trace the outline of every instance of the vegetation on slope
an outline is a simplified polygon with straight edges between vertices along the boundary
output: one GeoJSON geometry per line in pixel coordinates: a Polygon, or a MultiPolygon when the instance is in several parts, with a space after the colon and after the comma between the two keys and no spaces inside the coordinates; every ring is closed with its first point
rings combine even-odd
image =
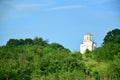
{"type": "Polygon", "coordinates": [[[120,31],[119,29],[115,29],[113,30],[108,32],[104,39],[103,45],[101,47],[97,48],[93,51],[86,51],[86,53],[82,55],[82,54],[79,53],[79,51],[72,52],[68,49],[57,43],[53,43],[49,44],[48,41],[41,38],[37,37],[34,39],[29,39],[31,38],[25,39],[10,39],[5,46],[1,46],[0,49],[0,80],[119,80],[120,78],[120,42],[119,44],[120,38],[120,31]]]}

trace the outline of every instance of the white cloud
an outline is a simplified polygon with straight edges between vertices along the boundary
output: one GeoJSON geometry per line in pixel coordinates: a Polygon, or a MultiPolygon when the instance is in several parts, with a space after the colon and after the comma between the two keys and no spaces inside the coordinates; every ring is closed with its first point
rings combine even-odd
{"type": "Polygon", "coordinates": [[[53,10],[59,10],[68,9],[72,9],[83,8],[85,6],[79,5],[66,5],[64,6],[60,6],[52,8],[50,9],[53,10]]]}
{"type": "Polygon", "coordinates": [[[33,8],[46,6],[48,4],[18,4],[14,6],[17,10],[29,9],[33,8]]]}

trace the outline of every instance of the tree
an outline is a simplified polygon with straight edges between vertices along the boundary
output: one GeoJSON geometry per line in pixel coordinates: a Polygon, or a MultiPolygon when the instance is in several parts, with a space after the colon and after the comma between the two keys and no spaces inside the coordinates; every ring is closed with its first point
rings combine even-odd
{"type": "Polygon", "coordinates": [[[115,56],[114,58],[115,58],[112,64],[111,65],[112,72],[112,76],[118,77],[119,79],[120,75],[120,53],[119,51],[118,55],[115,56]]]}
{"type": "Polygon", "coordinates": [[[6,45],[9,46],[17,46],[19,44],[19,40],[15,39],[10,39],[7,43],[6,45]]]}
{"type": "Polygon", "coordinates": [[[29,38],[26,38],[25,40],[25,44],[33,45],[33,40],[29,38]]]}
{"type": "Polygon", "coordinates": [[[19,39],[18,41],[18,45],[24,45],[25,43],[26,42],[22,39],[19,39]]]}
{"type": "Polygon", "coordinates": [[[90,51],[90,50],[87,49],[85,53],[85,55],[88,59],[88,57],[92,57],[92,55],[90,51]]]}
{"type": "Polygon", "coordinates": [[[102,47],[97,48],[93,51],[94,55],[94,58],[99,61],[111,61],[115,58],[113,57],[118,54],[119,51],[120,53],[120,44],[107,43],[101,46],[102,47]]]}
{"type": "Polygon", "coordinates": [[[52,43],[51,42],[50,47],[56,50],[57,49],[63,49],[65,48],[61,45],[57,43],[52,43]]]}
{"type": "Polygon", "coordinates": [[[34,45],[39,45],[44,46],[48,45],[48,41],[46,40],[41,39],[43,38],[36,37],[33,41],[34,45]]]}
{"type": "Polygon", "coordinates": [[[110,43],[119,43],[120,45],[120,29],[115,29],[113,30],[108,32],[104,39],[104,40],[103,44],[110,43]]]}
{"type": "Polygon", "coordinates": [[[74,52],[73,51],[71,55],[74,59],[75,58],[79,60],[82,60],[82,53],[81,55],[79,51],[75,51],[74,52]]]}

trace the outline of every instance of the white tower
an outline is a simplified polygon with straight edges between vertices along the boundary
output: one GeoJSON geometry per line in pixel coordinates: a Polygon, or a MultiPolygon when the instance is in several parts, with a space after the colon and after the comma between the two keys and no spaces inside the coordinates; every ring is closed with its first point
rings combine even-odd
{"type": "Polygon", "coordinates": [[[95,49],[96,45],[95,42],[92,41],[92,35],[89,33],[88,33],[84,35],[84,39],[83,43],[80,44],[80,50],[81,54],[84,54],[85,53],[87,49],[91,51],[95,49]]]}

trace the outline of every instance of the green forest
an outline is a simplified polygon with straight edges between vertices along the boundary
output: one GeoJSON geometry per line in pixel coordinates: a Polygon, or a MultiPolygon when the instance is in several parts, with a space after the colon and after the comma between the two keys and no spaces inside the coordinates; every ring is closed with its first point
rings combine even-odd
{"type": "Polygon", "coordinates": [[[120,29],[114,29],[112,30],[107,32],[100,47],[97,47],[96,49],[92,51],[86,50],[85,54],[80,54],[80,52],[78,51],[71,51],[60,44],[58,43],[49,43],[48,40],[44,40],[44,39],[40,37],[36,37],[33,39],[29,38],[23,39],[9,39],[4,46],[0,46],[0,80],[120,80],[120,29]]]}

